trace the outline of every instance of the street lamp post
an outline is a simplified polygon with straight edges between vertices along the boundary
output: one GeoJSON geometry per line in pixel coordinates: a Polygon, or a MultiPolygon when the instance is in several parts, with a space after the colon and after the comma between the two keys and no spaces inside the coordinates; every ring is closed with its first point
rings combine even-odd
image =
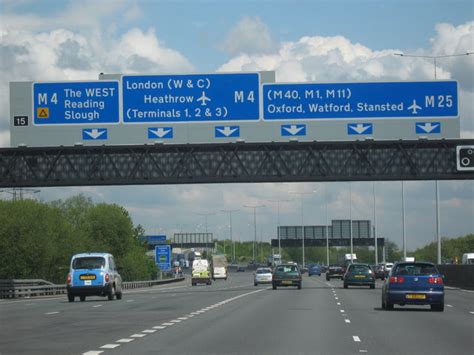
{"type": "Polygon", "coordinates": [[[309,195],[317,192],[314,190],[310,192],[294,192],[290,191],[289,193],[291,194],[295,194],[300,196],[301,206],[301,218],[302,236],[302,266],[304,269],[305,265],[305,243],[304,218],[303,199],[303,195],[309,195]]]}
{"type": "MultiPolygon", "coordinates": [[[[464,53],[455,54],[447,55],[415,55],[400,53],[394,53],[394,55],[404,57],[422,58],[429,59],[433,59],[434,75],[434,79],[437,80],[437,59],[443,58],[456,57],[466,56],[474,54],[474,52],[469,52],[464,53]]],[[[438,180],[435,180],[436,200],[436,222],[437,244],[437,258],[438,264],[441,264],[441,243],[440,222],[439,199],[439,193],[438,180]]]]}
{"type": "Polygon", "coordinates": [[[205,223],[206,241],[206,253],[208,253],[208,247],[207,243],[208,239],[208,217],[216,214],[214,213],[216,212],[212,212],[208,213],[196,213],[197,215],[204,216],[205,218],[205,223]]]}
{"type": "MultiPolygon", "coordinates": [[[[221,210],[221,212],[224,212],[229,213],[230,224],[229,225],[230,231],[229,229],[230,234],[230,238],[232,249],[232,262],[236,261],[235,260],[235,242],[233,241],[232,226],[232,213],[240,211],[239,209],[235,209],[233,210],[221,210]]],[[[225,248],[224,250],[224,255],[225,253],[225,248]]]]}
{"type": "Polygon", "coordinates": [[[267,206],[264,205],[244,205],[244,207],[249,208],[253,208],[254,212],[254,233],[253,252],[253,262],[255,262],[255,247],[257,235],[257,225],[256,212],[257,208],[262,208],[267,206]]]}
{"type": "Polygon", "coordinates": [[[281,257],[281,250],[280,231],[280,203],[283,202],[289,202],[292,200],[286,200],[278,199],[276,200],[266,200],[269,202],[277,203],[277,230],[278,246],[279,254],[281,257]]]}

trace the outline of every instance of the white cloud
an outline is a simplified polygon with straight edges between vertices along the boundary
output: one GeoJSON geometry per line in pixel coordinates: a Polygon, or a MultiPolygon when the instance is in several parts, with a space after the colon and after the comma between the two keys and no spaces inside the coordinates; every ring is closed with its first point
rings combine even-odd
{"type": "Polygon", "coordinates": [[[259,17],[243,17],[230,32],[227,37],[222,46],[222,49],[232,55],[243,53],[250,54],[256,54],[269,53],[273,52],[276,47],[276,45],[267,26],[262,21],[259,17]]]}

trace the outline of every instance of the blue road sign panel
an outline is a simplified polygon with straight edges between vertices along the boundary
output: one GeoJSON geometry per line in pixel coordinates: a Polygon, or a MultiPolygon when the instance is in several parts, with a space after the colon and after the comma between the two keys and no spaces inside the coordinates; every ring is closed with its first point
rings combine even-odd
{"type": "Polygon", "coordinates": [[[351,123],[347,124],[347,134],[350,135],[369,135],[373,134],[373,124],[371,123],[351,123]]]}
{"type": "Polygon", "coordinates": [[[419,134],[440,134],[441,132],[441,122],[416,122],[416,133],[419,134]]]}
{"type": "Polygon", "coordinates": [[[83,140],[107,140],[108,138],[108,133],[106,128],[88,128],[82,130],[82,136],[83,140]]]}
{"type": "Polygon", "coordinates": [[[166,271],[171,269],[171,246],[169,245],[158,245],[156,246],[155,247],[155,263],[157,264],[161,271],[166,271]]]}
{"type": "Polygon", "coordinates": [[[458,93],[456,81],[431,81],[427,82],[389,82],[355,83],[315,84],[263,84],[263,110],[264,120],[309,119],[377,118],[407,118],[430,117],[458,117],[458,93]]]}
{"type": "Polygon", "coordinates": [[[281,136],[306,136],[306,125],[304,124],[294,124],[290,125],[281,125],[281,136]]]}
{"type": "Polygon", "coordinates": [[[148,139],[172,139],[173,137],[173,127],[152,127],[148,128],[148,139]]]}
{"type": "Polygon", "coordinates": [[[166,244],[166,235],[146,235],[145,238],[146,242],[151,245],[164,244],[166,244]]]}
{"type": "Polygon", "coordinates": [[[238,126],[215,126],[215,137],[218,138],[240,137],[240,127],[238,126]]]}
{"type": "Polygon", "coordinates": [[[119,86],[117,81],[97,81],[93,82],[74,82],[52,83],[33,83],[33,110],[34,124],[40,125],[96,124],[115,123],[119,123],[119,86]]]}
{"type": "Polygon", "coordinates": [[[161,122],[194,122],[255,120],[259,120],[259,73],[243,73],[241,74],[211,74],[126,76],[122,76],[123,108],[123,122],[128,123],[161,122]]]}

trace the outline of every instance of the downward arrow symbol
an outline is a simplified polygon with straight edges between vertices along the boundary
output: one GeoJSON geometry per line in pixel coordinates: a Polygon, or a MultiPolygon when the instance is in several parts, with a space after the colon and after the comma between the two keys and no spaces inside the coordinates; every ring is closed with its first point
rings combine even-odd
{"type": "Polygon", "coordinates": [[[295,135],[299,133],[300,131],[304,129],[304,126],[301,126],[299,127],[295,125],[291,125],[288,129],[288,127],[283,127],[287,132],[294,136],[295,135]]]}
{"type": "Polygon", "coordinates": [[[418,127],[427,133],[430,133],[437,128],[438,128],[439,124],[426,123],[424,124],[418,124],[418,127]]]}
{"type": "Polygon", "coordinates": [[[156,129],[150,129],[150,132],[157,136],[158,138],[162,138],[168,134],[170,131],[171,133],[171,129],[158,128],[156,129]]]}
{"type": "Polygon", "coordinates": [[[358,124],[355,126],[350,126],[350,128],[359,134],[361,134],[363,133],[370,128],[370,125],[363,126],[365,125],[363,124],[358,124]]]}
{"type": "Polygon", "coordinates": [[[230,128],[229,126],[225,126],[223,129],[219,128],[216,129],[225,136],[228,137],[235,132],[238,128],[230,128]]]}
{"type": "Polygon", "coordinates": [[[92,139],[96,139],[103,135],[106,131],[105,130],[93,129],[89,131],[85,131],[83,132],[92,138],[92,139]]]}

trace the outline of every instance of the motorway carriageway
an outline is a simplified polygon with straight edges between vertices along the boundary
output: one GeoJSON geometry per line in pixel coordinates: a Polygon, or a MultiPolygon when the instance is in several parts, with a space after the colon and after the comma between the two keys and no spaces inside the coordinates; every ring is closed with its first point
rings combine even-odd
{"type": "Polygon", "coordinates": [[[324,277],[304,276],[302,291],[295,288],[280,288],[275,291],[268,285],[253,286],[253,272],[241,273],[230,273],[227,281],[217,280],[210,286],[191,287],[189,278],[182,282],[143,289],[125,291],[122,301],[108,301],[104,298],[90,297],[84,302],[69,303],[66,296],[15,300],[0,300],[0,354],[135,354],[376,354],[472,354],[474,350],[474,292],[446,288],[444,312],[431,312],[428,306],[416,307],[396,307],[390,312],[381,310],[381,281],[374,290],[367,288],[343,288],[340,280],[325,281],[324,277]]]}

